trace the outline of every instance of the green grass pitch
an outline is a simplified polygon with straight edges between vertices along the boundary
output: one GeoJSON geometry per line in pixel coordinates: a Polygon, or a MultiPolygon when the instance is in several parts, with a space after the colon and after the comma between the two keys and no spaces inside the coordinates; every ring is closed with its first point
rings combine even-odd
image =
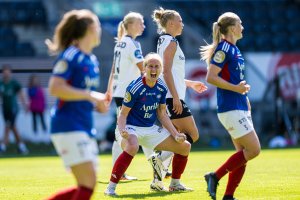
{"type": "MultiPolygon", "coordinates": [[[[247,164],[247,170],[243,179],[235,195],[240,200],[300,200],[300,149],[279,149],[277,150],[262,150],[261,155],[247,164]]],[[[34,200],[43,199],[61,188],[74,185],[74,180],[71,174],[66,172],[59,157],[26,157],[22,158],[0,158],[0,200],[34,200]]],[[[127,172],[131,175],[137,176],[140,180],[131,182],[122,182],[117,186],[118,199],[167,199],[171,200],[180,199],[189,200],[193,199],[202,200],[210,199],[206,191],[206,184],[203,178],[204,174],[215,169],[231,155],[234,151],[200,151],[191,153],[187,167],[182,177],[182,182],[186,185],[193,188],[195,191],[187,193],[176,193],[154,192],[150,191],[149,186],[152,174],[151,169],[143,154],[137,154],[127,172]]],[[[109,179],[112,166],[110,154],[100,155],[100,166],[98,172],[98,178],[99,182],[92,199],[95,200],[112,198],[104,196],[103,192],[109,179]]],[[[217,199],[222,199],[227,179],[226,175],[220,182],[217,194],[217,199]]],[[[168,186],[170,180],[165,180],[165,185],[168,186]]]]}

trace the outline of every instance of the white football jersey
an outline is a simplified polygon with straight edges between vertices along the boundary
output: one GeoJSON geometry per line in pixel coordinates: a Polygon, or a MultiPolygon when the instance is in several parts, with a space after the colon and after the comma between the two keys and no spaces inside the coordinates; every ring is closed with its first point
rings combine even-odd
{"type": "Polygon", "coordinates": [[[114,90],[113,95],[113,97],[119,97],[124,98],[127,86],[134,80],[141,76],[141,73],[139,69],[136,64],[143,61],[144,59],[143,57],[140,43],[135,40],[129,36],[123,36],[120,41],[117,42],[114,49],[114,61],[113,59],[114,67],[114,72],[113,79],[114,77],[113,86],[114,90]]]}
{"type": "MultiPolygon", "coordinates": [[[[172,71],[173,78],[176,90],[180,99],[183,100],[185,99],[186,90],[185,77],[185,57],[182,51],[176,38],[175,38],[168,34],[164,34],[159,37],[157,45],[157,52],[161,57],[163,60],[164,56],[165,49],[169,46],[170,42],[175,41],[177,44],[177,49],[174,56],[173,60],[172,71]]],[[[170,90],[169,89],[166,97],[169,98],[173,98],[170,92],[170,90]]]]}

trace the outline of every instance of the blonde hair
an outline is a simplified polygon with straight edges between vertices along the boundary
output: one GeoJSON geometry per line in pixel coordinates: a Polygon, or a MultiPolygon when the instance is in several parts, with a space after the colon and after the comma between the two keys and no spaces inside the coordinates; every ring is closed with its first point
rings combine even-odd
{"type": "Polygon", "coordinates": [[[116,41],[120,41],[122,37],[126,34],[126,32],[128,29],[128,25],[133,23],[135,20],[139,19],[143,19],[143,17],[140,13],[134,12],[129,12],[128,14],[124,16],[123,20],[119,23],[118,28],[117,38],[116,39],[115,37],[116,41]]]}
{"type": "Polygon", "coordinates": [[[161,7],[158,9],[156,9],[154,10],[152,15],[153,21],[155,21],[158,27],[157,33],[158,32],[160,34],[165,32],[166,30],[167,23],[170,19],[174,19],[175,16],[180,14],[178,12],[174,10],[170,10],[166,9],[166,10],[161,7]]]}
{"type": "Polygon", "coordinates": [[[240,18],[235,13],[229,12],[227,12],[218,17],[218,21],[213,23],[212,30],[213,42],[204,46],[201,46],[200,49],[201,60],[204,60],[207,64],[207,66],[209,66],[212,56],[218,44],[219,43],[220,43],[222,39],[222,35],[227,35],[228,31],[228,27],[231,26],[235,25],[238,20],[240,20],[240,18]]]}
{"type": "Polygon", "coordinates": [[[89,26],[94,23],[98,20],[98,17],[92,12],[89,10],[83,9],[81,10],[72,10],[64,14],[63,18],[62,19],[58,24],[55,29],[55,31],[52,42],[50,39],[46,39],[45,42],[48,47],[49,51],[54,54],[58,53],[58,52],[62,51],[68,47],[76,40],[80,39],[84,37],[87,31],[89,26]]]}
{"type": "Polygon", "coordinates": [[[158,60],[162,68],[162,59],[159,54],[152,52],[151,52],[147,54],[144,59],[143,63],[143,67],[146,67],[147,66],[149,61],[152,59],[158,60]]]}

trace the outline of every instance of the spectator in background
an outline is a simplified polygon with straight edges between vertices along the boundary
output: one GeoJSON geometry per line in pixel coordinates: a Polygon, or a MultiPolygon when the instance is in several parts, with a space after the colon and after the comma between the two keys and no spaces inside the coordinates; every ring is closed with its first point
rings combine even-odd
{"type": "Polygon", "coordinates": [[[227,187],[222,200],[234,200],[234,193],[243,177],[246,167],[247,162],[260,154],[260,143],[253,125],[252,119],[250,102],[247,96],[251,86],[247,84],[245,80],[245,66],[244,59],[240,51],[236,45],[237,41],[243,37],[242,33],[243,29],[239,16],[230,12],[228,12],[221,15],[218,19],[218,21],[213,23],[213,43],[201,47],[201,57],[208,64],[207,82],[216,86],[217,90],[218,117],[220,121],[229,133],[237,152],[230,156],[228,160],[224,163],[215,171],[205,175],[205,179],[207,183],[207,190],[212,199],[216,199],[217,186],[220,179],[229,173],[227,187]]]}
{"type": "Polygon", "coordinates": [[[17,97],[18,95],[23,105],[26,112],[28,109],[23,91],[22,92],[22,87],[19,82],[12,78],[12,73],[11,69],[9,65],[2,65],[2,79],[0,82],[0,95],[2,98],[2,109],[5,127],[4,125],[4,138],[0,146],[0,152],[5,152],[7,148],[9,141],[9,134],[11,130],[15,137],[17,144],[17,148],[19,153],[24,154],[28,154],[28,150],[25,144],[20,137],[20,135],[15,123],[18,111],[17,97]]]}
{"type": "Polygon", "coordinates": [[[93,127],[93,117],[92,113],[94,108],[100,112],[106,112],[109,108],[105,95],[95,91],[99,86],[99,63],[96,57],[92,52],[94,48],[100,45],[101,30],[101,26],[97,15],[88,10],[71,10],[64,15],[62,19],[56,27],[53,39],[53,41],[46,40],[49,50],[54,53],[59,53],[58,57],[54,65],[53,73],[49,81],[49,93],[58,99],[51,112],[51,139],[57,152],[61,157],[66,167],[70,168],[76,180],[76,186],[64,189],[52,195],[47,199],[56,200],[89,200],[93,194],[97,179],[98,151],[97,144],[95,138],[96,131],[93,127]]]}
{"type": "Polygon", "coordinates": [[[28,87],[29,104],[29,108],[32,114],[33,126],[33,130],[36,135],[37,131],[37,118],[39,118],[42,126],[43,131],[45,132],[48,130],[47,129],[44,118],[45,102],[45,96],[43,90],[43,89],[40,85],[40,81],[37,75],[33,74],[30,77],[28,87]]]}

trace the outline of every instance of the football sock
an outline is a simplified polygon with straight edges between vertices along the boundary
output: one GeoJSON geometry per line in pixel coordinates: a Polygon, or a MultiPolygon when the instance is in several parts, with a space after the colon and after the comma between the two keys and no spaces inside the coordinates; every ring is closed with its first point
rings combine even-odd
{"type": "Polygon", "coordinates": [[[70,200],[90,200],[91,197],[93,193],[93,189],[88,188],[83,186],[79,186],[76,192],[75,192],[70,200]]]}
{"type": "Polygon", "coordinates": [[[170,184],[170,186],[178,185],[180,183],[180,179],[173,179],[172,177],[170,184]]]}
{"type": "Polygon", "coordinates": [[[244,156],[243,151],[239,151],[234,154],[215,172],[216,176],[218,179],[219,180],[225,175],[229,172],[231,172],[236,169],[246,164],[247,162],[244,156]]]}
{"type": "Polygon", "coordinates": [[[161,151],[161,152],[158,157],[163,161],[165,161],[170,158],[173,158],[171,157],[175,154],[173,152],[167,151],[161,151]]]}
{"type": "Polygon", "coordinates": [[[108,187],[111,188],[115,189],[117,184],[113,182],[110,181],[108,187]]]}
{"type": "Polygon", "coordinates": [[[143,149],[144,155],[145,155],[147,160],[151,157],[154,152],[152,149],[144,147],[143,145],[142,147],[142,151],[143,149]]]}
{"type": "Polygon", "coordinates": [[[123,151],[121,147],[118,143],[119,142],[115,141],[113,142],[112,151],[112,157],[113,161],[112,159],[113,165],[114,165],[116,161],[123,151]]]}
{"type": "Polygon", "coordinates": [[[158,158],[162,160],[162,163],[164,167],[166,170],[163,171],[162,176],[163,177],[165,177],[167,173],[169,167],[172,161],[172,160],[174,153],[172,152],[166,151],[162,151],[158,156],[158,158]]]}
{"type": "Polygon", "coordinates": [[[183,173],[187,163],[188,157],[189,156],[178,155],[180,154],[174,154],[172,165],[172,179],[180,179],[182,173],[183,173]]]}
{"type": "Polygon", "coordinates": [[[119,156],[114,165],[111,176],[110,181],[116,183],[118,183],[120,179],[125,172],[128,167],[130,164],[133,158],[133,156],[129,155],[127,152],[123,151],[123,153],[119,156]]]}
{"type": "Polygon", "coordinates": [[[78,188],[76,187],[70,187],[72,188],[67,188],[60,191],[59,191],[48,198],[46,199],[49,200],[71,200],[72,197],[76,192],[78,188]]]}
{"type": "Polygon", "coordinates": [[[236,169],[229,173],[229,176],[227,185],[225,193],[225,196],[233,196],[235,191],[239,184],[243,176],[245,171],[246,165],[242,165],[242,166],[236,169]]]}

